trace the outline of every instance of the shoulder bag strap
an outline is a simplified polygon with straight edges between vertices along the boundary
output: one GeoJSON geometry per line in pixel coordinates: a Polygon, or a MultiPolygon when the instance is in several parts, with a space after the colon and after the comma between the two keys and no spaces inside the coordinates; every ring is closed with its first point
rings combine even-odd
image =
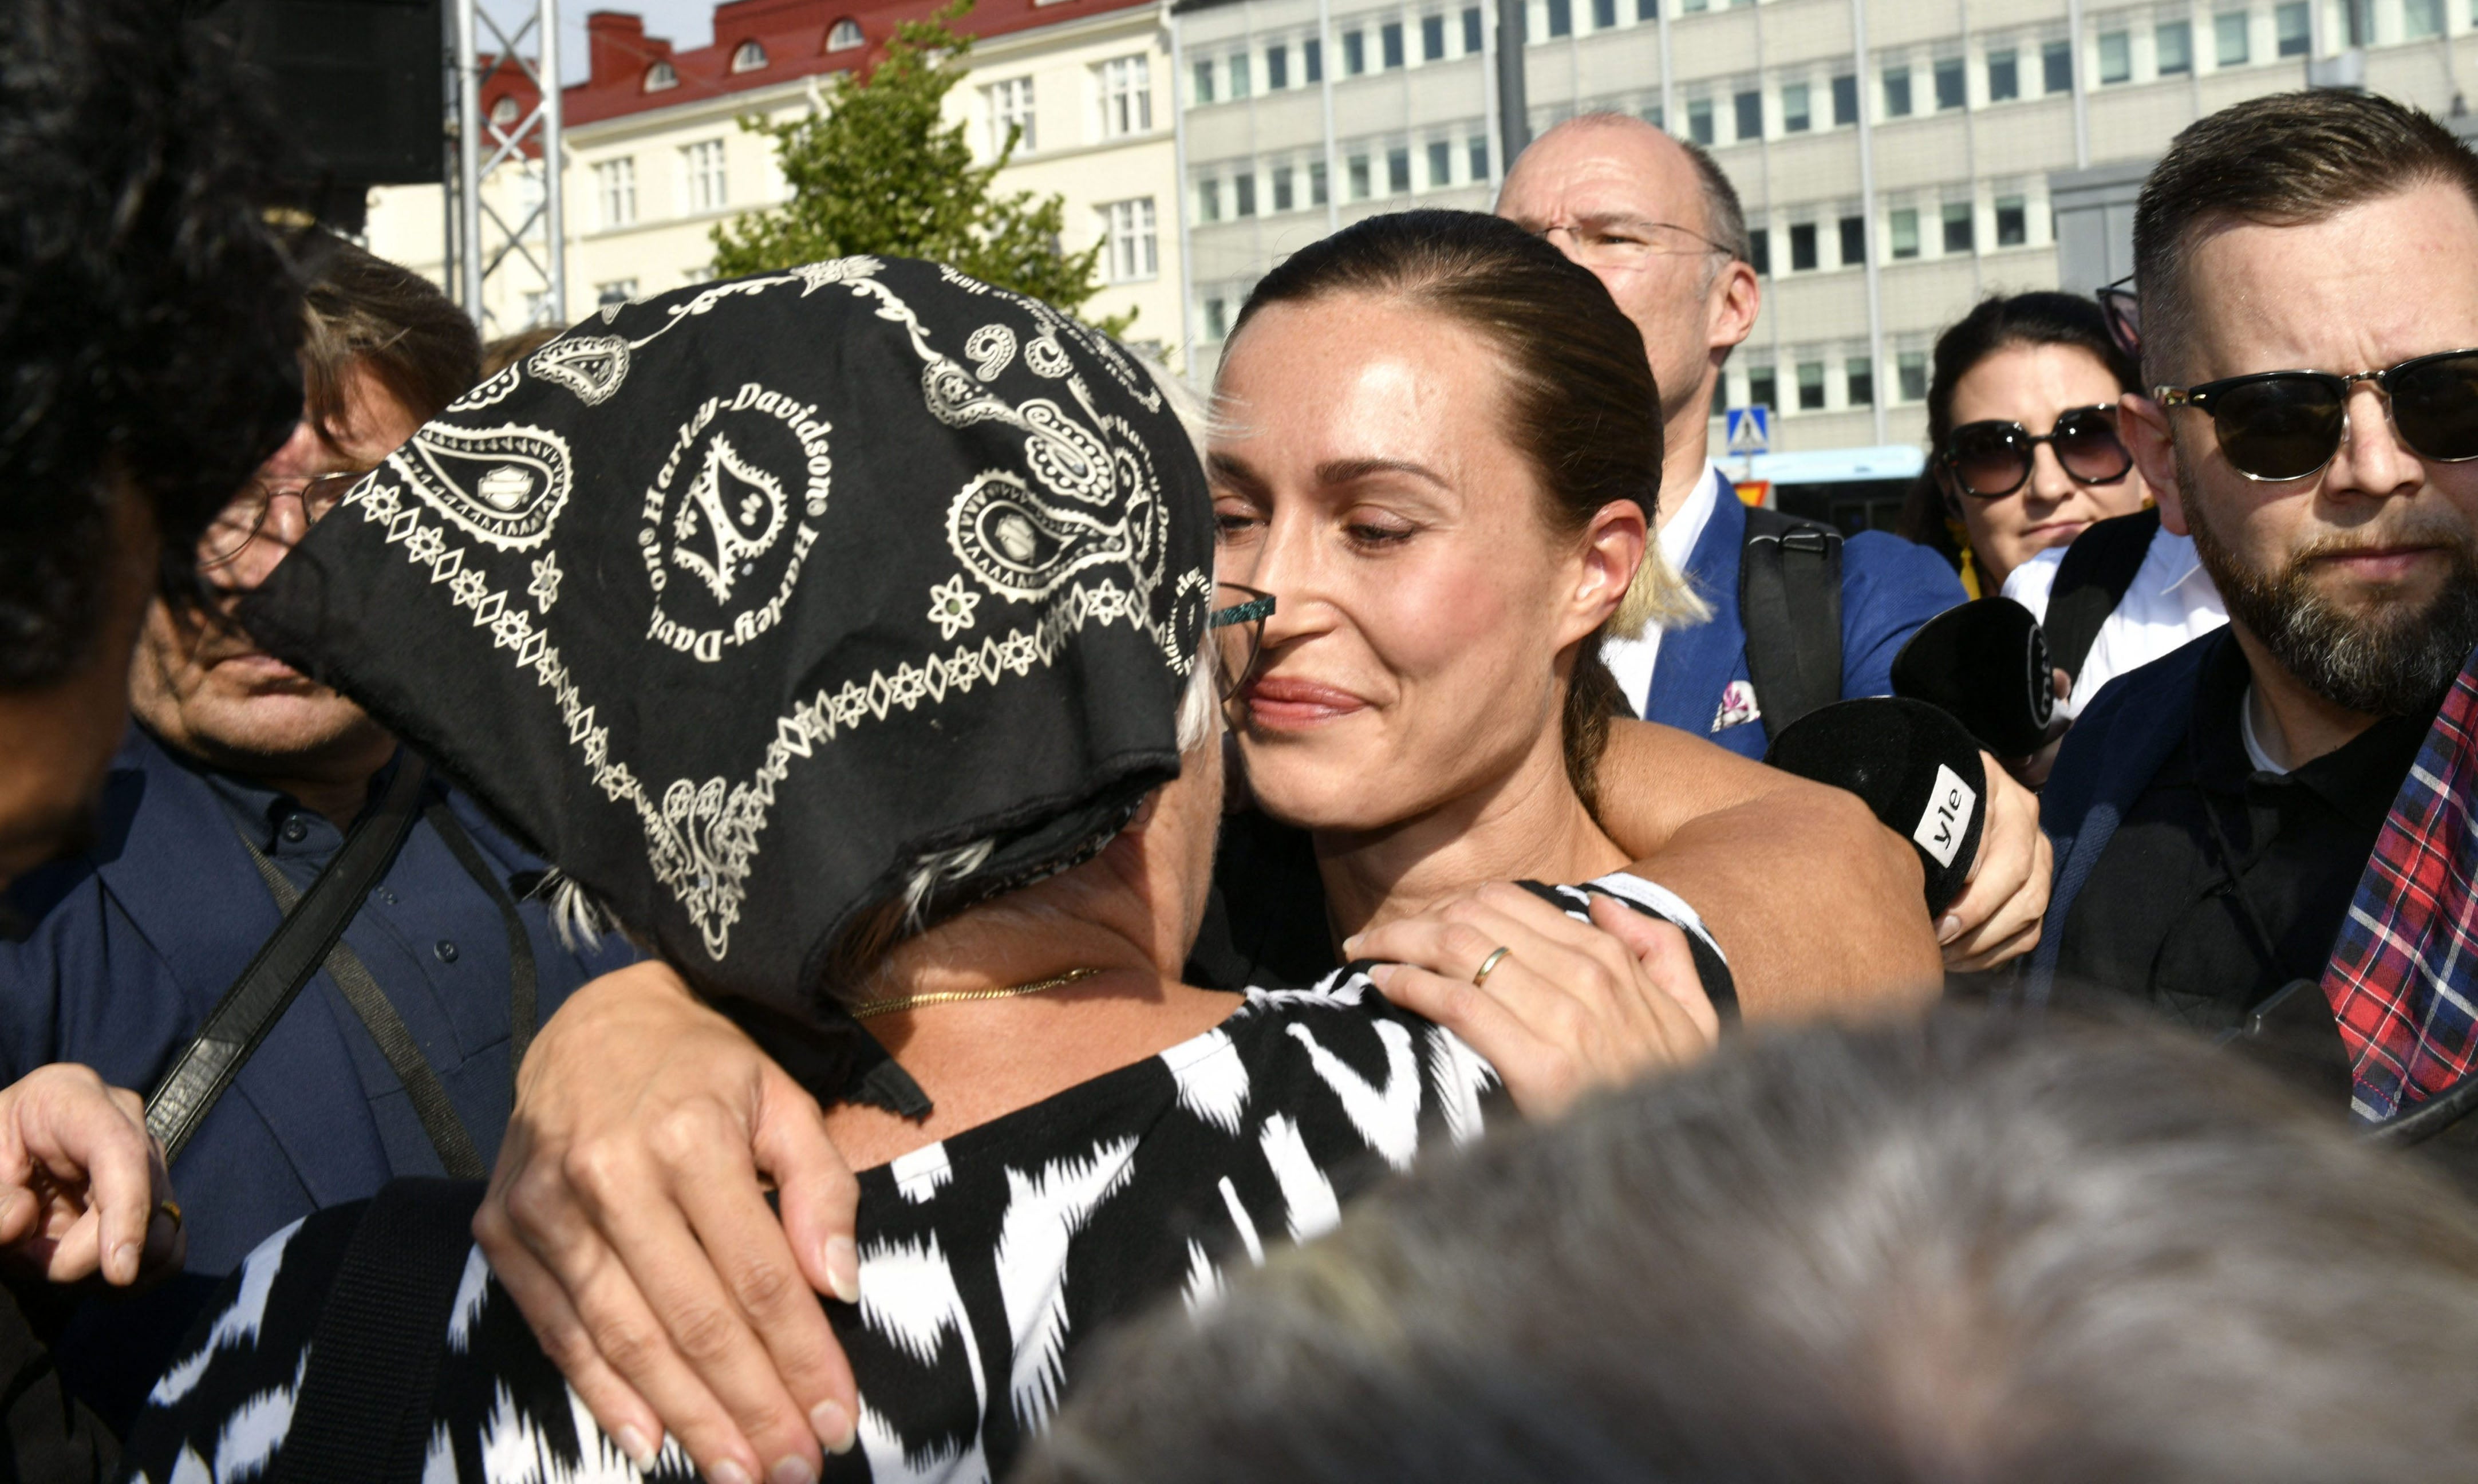
{"type": "Polygon", "coordinates": [[[1841,534],[1836,530],[1759,507],[1748,510],[1747,534],[1741,549],[1739,601],[1750,675],[1768,740],[1803,717],[1840,698],[1842,661],[1841,606],[1841,534]]]}
{"type": "Polygon", "coordinates": [[[481,1191],[476,1185],[409,1178],[389,1183],[373,1199],[353,1234],[316,1324],[290,1426],[268,1476],[269,1484],[325,1484],[345,1479],[365,1484],[420,1484],[425,1471],[438,1378],[451,1310],[473,1246],[470,1224],[481,1191]]]}
{"type": "Polygon", "coordinates": [[[2052,664],[2076,679],[2104,621],[2123,600],[2161,526],[2160,511],[2156,508],[2093,523],[2068,546],[2055,577],[2043,623],[2052,664]]]}
{"type": "Polygon", "coordinates": [[[428,768],[409,753],[379,802],[355,822],[339,853],[219,1001],[147,1098],[147,1127],[164,1147],[167,1164],[175,1160],[258,1045],[337,943],[344,928],[392,859],[416,817],[428,768]]]}

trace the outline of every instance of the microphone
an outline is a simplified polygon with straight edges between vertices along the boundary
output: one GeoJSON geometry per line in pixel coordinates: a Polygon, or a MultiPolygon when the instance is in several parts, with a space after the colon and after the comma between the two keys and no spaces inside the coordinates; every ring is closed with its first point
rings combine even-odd
{"type": "Polygon", "coordinates": [[[1974,864],[1984,823],[1986,780],[1978,743],[1952,716],[1928,702],[1899,697],[1872,697],[1839,702],[1820,708],[1783,729],[1774,740],[1765,762],[1785,771],[1849,791],[1863,799],[1883,823],[1912,842],[1926,869],[1925,893],[1931,917],[1938,916],[1961,890],[1974,864]]]}
{"type": "Polygon", "coordinates": [[[1947,610],[1919,628],[1897,654],[1890,670],[1893,694],[1930,703],[1956,718],[1987,752],[2004,759],[2028,756],[2044,746],[2055,705],[2051,664],[2041,627],[2027,609],[2010,599],[1991,596],[1947,610]]]}

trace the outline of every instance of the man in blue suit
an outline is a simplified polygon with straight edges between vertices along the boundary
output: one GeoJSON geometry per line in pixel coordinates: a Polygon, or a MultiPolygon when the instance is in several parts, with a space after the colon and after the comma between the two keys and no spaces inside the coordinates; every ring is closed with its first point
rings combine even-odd
{"type": "MultiPolygon", "coordinates": [[[[1604,656],[1637,713],[1757,759],[1767,750],[1764,702],[1748,662],[1749,635],[1737,606],[1749,514],[1707,454],[1709,411],[1727,356],[1754,329],[1761,293],[1737,194],[1708,154],[1626,114],[1587,114],[1554,128],[1527,148],[1509,171],[1496,209],[1592,269],[1641,331],[1662,400],[1665,444],[1658,513],[1658,555],[1684,575],[1711,615],[1707,622],[1610,641],[1604,656]]],[[[1840,559],[1840,698],[1888,694],[1891,659],[1921,623],[1966,598],[1956,573],[1936,554],[1890,535],[1869,532],[1845,540],[1840,559]]]]}

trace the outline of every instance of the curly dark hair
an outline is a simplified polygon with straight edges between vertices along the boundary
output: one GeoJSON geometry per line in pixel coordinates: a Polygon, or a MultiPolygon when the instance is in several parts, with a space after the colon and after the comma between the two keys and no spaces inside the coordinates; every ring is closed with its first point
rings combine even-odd
{"type": "Polygon", "coordinates": [[[187,567],[204,524],[287,435],[300,414],[300,290],[277,236],[259,212],[278,151],[220,47],[179,18],[180,8],[140,0],[13,0],[0,10],[0,349],[7,374],[0,399],[0,688],[29,688],[66,674],[94,641],[115,492],[125,487],[152,503],[168,573],[187,567]]]}

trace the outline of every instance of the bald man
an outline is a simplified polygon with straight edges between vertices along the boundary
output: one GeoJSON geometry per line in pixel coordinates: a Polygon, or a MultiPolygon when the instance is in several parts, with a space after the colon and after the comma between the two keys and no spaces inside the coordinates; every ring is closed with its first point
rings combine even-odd
{"type": "MultiPolygon", "coordinates": [[[[1840,698],[1888,693],[1892,657],[1920,623],[1966,598],[1956,573],[1934,552],[1884,533],[1862,533],[1840,541],[1837,657],[1829,591],[1814,593],[1828,559],[1792,549],[1782,560],[1792,610],[1815,614],[1808,627],[1759,641],[1751,666],[1749,625],[1740,619],[1741,569],[1751,518],[1707,453],[1708,413],[1725,360],[1756,325],[1761,298],[1740,203],[1727,177],[1706,152],[1626,114],[1587,114],[1550,130],[1524,151],[1505,179],[1496,213],[1546,238],[1600,278],[1641,332],[1661,397],[1666,444],[1657,518],[1660,552],[1715,610],[1710,622],[1663,635],[1656,629],[1610,641],[1604,653],[1636,713],[1760,759],[1771,732],[1809,706],[1840,698]],[[1793,637],[1813,672],[1841,677],[1837,692],[1784,696],[1775,679],[1791,656],[1777,652],[1793,637]],[[1766,717],[1767,684],[1777,690],[1766,717]]],[[[1759,537],[1782,518],[1755,516],[1759,537]]]]}

